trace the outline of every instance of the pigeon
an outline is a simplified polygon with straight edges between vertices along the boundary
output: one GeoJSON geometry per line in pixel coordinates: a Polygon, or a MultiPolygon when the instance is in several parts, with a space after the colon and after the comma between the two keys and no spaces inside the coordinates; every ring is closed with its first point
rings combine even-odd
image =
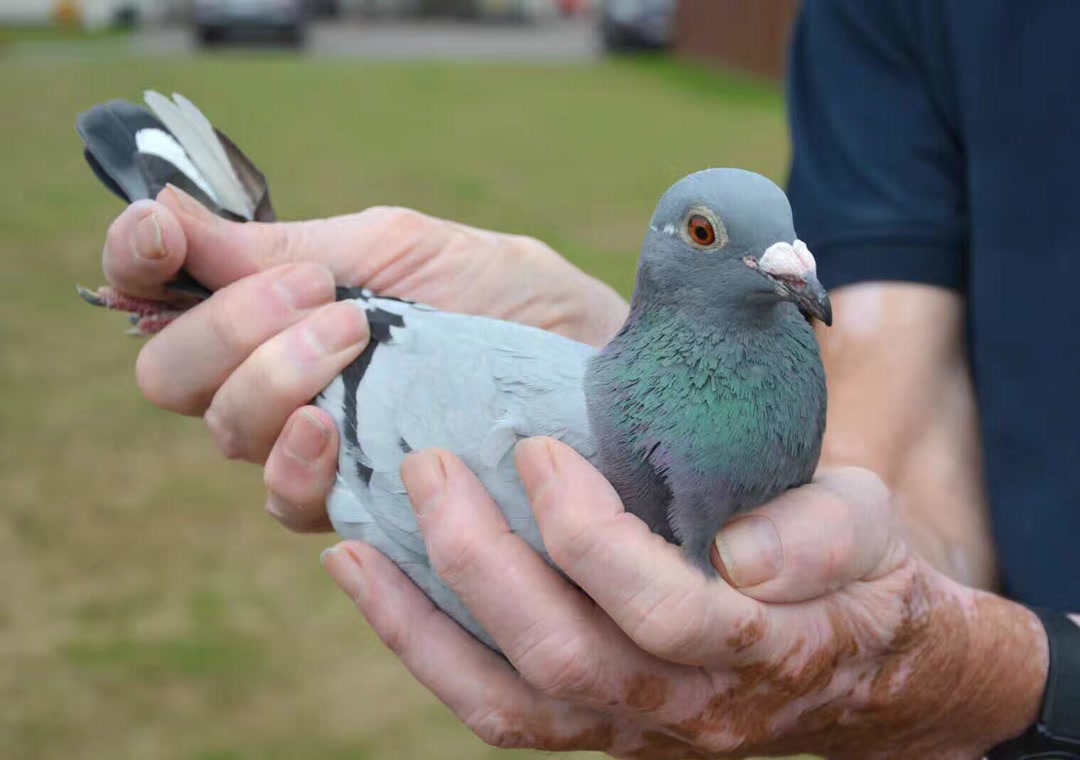
{"type": "MultiPolygon", "coordinates": [[[[628,318],[611,342],[600,350],[537,328],[480,316],[451,313],[358,288],[339,288],[338,297],[365,311],[372,335],[368,346],[313,402],[332,416],[340,432],[338,474],[326,508],[339,535],[369,542],[391,559],[445,612],[494,650],[496,643],[431,567],[399,470],[409,452],[439,447],[458,455],[494,497],[511,529],[552,565],[513,460],[515,444],[526,437],[549,436],[570,445],[604,474],[627,507],[656,533],[681,547],[687,560],[710,576],[718,575],[709,558],[714,537],[727,521],[811,480],[818,462],[826,417],[826,384],[812,319],[831,325],[831,306],[808,247],[796,237],[788,200],[780,188],[759,174],[737,169],[707,169],[678,180],[660,199],[646,232],[628,318]]],[[[127,201],[153,196],[167,182],[181,187],[229,219],[273,219],[265,178],[228,138],[214,128],[190,101],[147,93],[149,111],[117,101],[96,107],[77,121],[89,163],[103,183],[127,201]]],[[[132,312],[137,332],[150,332],[182,312],[186,304],[140,302],[106,289],[79,291],[93,304],[132,312]]],[[[177,285],[178,297],[196,300],[209,292],[185,274],[177,285]]]]}

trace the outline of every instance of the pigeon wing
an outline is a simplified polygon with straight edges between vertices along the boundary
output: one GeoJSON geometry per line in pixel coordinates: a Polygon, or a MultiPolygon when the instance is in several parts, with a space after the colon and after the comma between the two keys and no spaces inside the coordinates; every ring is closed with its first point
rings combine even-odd
{"type": "Polygon", "coordinates": [[[478,477],[498,504],[512,530],[550,563],[511,455],[515,444],[524,437],[543,435],[563,440],[591,460],[597,452],[587,418],[583,388],[585,369],[595,349],[543,330],[488,318],[440,312],[423,306],[352,291],[353,303],[366,310],[373,339],[361,357],[321,394],[316,403],[333,415],[342,434],[338,479],[327,508],[337,533],[369,542],[400,566],[440,608],[493,648],[494,643],[432,569],[400,476],[401,462],[409,451],[438,447],[454,452],[478,477]]]}

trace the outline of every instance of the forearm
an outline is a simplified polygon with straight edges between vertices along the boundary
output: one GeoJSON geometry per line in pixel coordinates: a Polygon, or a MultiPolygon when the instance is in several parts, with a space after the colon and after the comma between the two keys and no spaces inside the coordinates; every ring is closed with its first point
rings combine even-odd
{"type": "Polygon", "coordinates": [[[823,456],[825,465],[855,464],[874,470],[888,483],[896,498],[896,508],[908,530],[912,547],[932,565],[963,584],[992,589],[997,580],[981,461],[981,446],[977,410],[964,347],[962,299],[958,295],[934,288],[892,283],[859,285],[837,290],[833,296],[836,321],[831,329],[819,332],[829,383],[829,416],[823,456]]]}

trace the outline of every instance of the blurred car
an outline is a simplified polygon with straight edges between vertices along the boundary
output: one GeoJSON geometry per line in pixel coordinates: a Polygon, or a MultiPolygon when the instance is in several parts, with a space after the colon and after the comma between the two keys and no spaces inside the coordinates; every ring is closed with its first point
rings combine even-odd
{"type": "Polygon", "coordinates": [[[230,39],[271,37],[296,47],[303,43],[307,24],[307,10],[305,0],[194,0],[192,19],[200,42],[204,45],[218,44],[230,39]]]}
{"type": "Polygon", "coordinates": [[[676,0],[602,0],[600,17],[600,30],[605,47],[610,51],[620,51],[632,49],[657,49],[669,47],[673,43],[676,6],[676,0]]]}
{"type": "Polygon", "coordinates": [[[308,0],[307,6],[311,15],[317,17],[326,17],[328,18],[340,16],[342,11],[341,4],[341,0],[308,0]]]}
{"type": "Polygon", "coordinates": [[[487,21],[504,21],[537,22],[556,17],[558,10],[554,0],[457,0],[446,5],[456,5],[461,15],[487,21]]]}

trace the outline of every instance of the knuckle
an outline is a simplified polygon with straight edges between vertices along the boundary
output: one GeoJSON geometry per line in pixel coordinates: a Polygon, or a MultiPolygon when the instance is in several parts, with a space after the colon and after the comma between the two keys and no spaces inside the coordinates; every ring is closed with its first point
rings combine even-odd
{"type": "Polygon", "coordinates": [[[488,707],[466,718],[465,722],[469,729],[479,738],[487,744],[495,748],[506,749],[524,748],[530,746],[529,738],[520,718],[509,715],[501,706],[488,707]]]}
{"type": "Polygon", "coordinates": [[[872,471],[855,467],[847,467],[828,472],[822,479],[821,487],[817,489],[819,500],[818,506],[821,519],[831,526],[829,533],[830,539],[820,552],[819,565],[825,577],[837,583],[867,573],[886,554],[898,521],[893,497],[885,483],[872,471]]]}
{"type": "Polygon", "coordinates": [[[244,441],[244,437],[224,416],[217,405],[211,404],[204,415],[204,422],[209,430],[215,443],[223,455],[230,460],[241,460],[245,458],[247,449],[244,441]]]}
{"type": "Polygon", "coordinates": [[[294,252],[302,247],[295,238],[303,235],[306,228],[303,224],[286,225],[281,223],[265,223],[249,222],[240,227],[255,236],[258,251],[263,262],[263,268],[269,268],[280,265],[290,263],[296,258],[294,252]]]}
{"type": "Polygon", "coordinates": [[[304,473],[295,467],[289,467],[283,456],[276,450],[271,453],[263,472],[263,483],[271,498],[290,503],[298,503],[297,495],[300,490],[297,486],[296,481],[304,478],[304,473]]]}
{"type": "Polygon", "coordinates": [[[889,488],[879,475],[867,468],[848,466],[829,471],[820,478],[821,484],[829,491],[845,502],[849,510],[863,512],[871,510],[878,515],[887,513],[891,509],[892,496],[889,488]]]}
{"type": "Polygon", "coordinates": [[[296,509],[291,504],[274,493],[269,493],[265,505],[265,511],[281,525],[285,528],[291,531],[296,531],[295,523],[296,521],[296,509]]]}
{"type": "Polygon", "coordinates": [[[410,229],[417,223],[426,218],[423,214],[409,208],[397,206],[374,206],[364,212],[378,225],[393,229],[410,229]]]}
{"type": "Polygon", "coordinates": [[[690,652],[698,651],[706,636],[705,632],[708,628],[706,617],[707,605],[692,593],[664,596],[659,599],[647,600],[641,595],[631,604],[625,631],[642,648],[661,658],[679,660],[690,652]]]}
{"type": "Polygon", "coordinates": [[[549,245],[538,239],[529,235],[513,234],[506,234],[504,239],[505,249],[517,259],[527,259],[535,257],[557,257],[558,255],[549,245]]]}
{"type": "Polygon", "coordinates": [[[878,498],[886,498],[889,490],[885,482],[878,474],[871,470],[866,468],[853,466],[844,468],[840,471],[847,474],[856,482],[878,498]]]}
{"type": "Polygon", "coordinates": [[[830,491],[823,491],[820,495],[819,515],[823,525],[829,526],[829,539],[824,548],[823,565],[830,573],[846,566],[856,551],[856,543],[858,539],[856,533],[858,516],[854,505],[840,495],[830,491]]]}
{"type": "Polygon", "coordinates": [[[661,658],[676,660],[697,649],[701,638],[696,625],[674,626],[653,616],[643,620],[634,630],[632,637],[642,648],[661,658]]]}
{"type": "MultiPolygon", "coordinates": [[[[408,630],[404,627],[400,625],[392,625],[380,631],[380,637],[384,644],[390,651],[394,655],[399,658],[403,658],[406,654],[409,647],[409,641],[408,630]]],[[[358,598],[353,601],[362,615],[364,610],[360,609],[361,601],[362,600],[358,598]]]]}
{"type": "Polygon", "coordinates": [[[313,505],[300,504],[286,498],[277,493],[269,492],[266,504],[266,510],[284,528],[294,533],[303,534],[310,534],[324,531],[332,527],[329,523],[327,516],[321,509],[313,505]]]}
{"type": "Polygon", "coordinates": [[[426,240],[437,220],[410,208],[395,206],[377,206],[362,212],[370,216],[368,220],[376,231],[381,243],[402,251],[412,250],[422,241],[426,240]]]}
{"type": "Polygon", "coordinates": [[[167,362],[163,362],[162,357],[164,336],[156,336],[142,348],[137,357],[135,368],[136,384],[143,396],[154,405],[165,410],[186,415],[196,415],[202,413],[208,402],[189,388],[179,387],[177,381],[165,368],[167,362]]]}
{"type": "Polygon", "coordinates": [[[590,526],[580,527],[575,531],[562,536],[555,537],[548,545],[549,554],[556,564],[564,569],[573,568],[588,558],[596,549],[600,540],[600,535],[595,529],[589,530],[590,526]]]}
{"type": "Polygon", "coordinates": [[[820,560],[819,571],[821,580],[824,584],[824,590],[828,591],[847,580],[856,553],[849,541],[837,540],[827,545],[820,560]]]}
{"type": "MultiPolygon", "coordinates": [[[[208,326],[213,340],[227,351],[238,351],[242,345],[243,341],[242,337],[245,333],[246,315],[239,298],[232,297],[220,297],[216,302],[212,299],[206,303],[213,305],[209,310],[208,321],[208,326]]],[[[226,296],[231,294],[220,294],[226,296]]]]}
{"type": "Polygon", "coordinates": [[[535,673],[533,680],[536,687],[540,692],[554,699],[570,701],[594,693],[600,681],[600,657],[579,635],[566,639],[538,657],[529,669],[535,673]]]}
{"type": "Polygon", "coordinates": [[[280,453],[281,443],[276,443],[270,454],[263,472],[264,487],[277,498],[284,500],[291,504],[304,505],[318,503],[322,494],[319,486],[324,476],[322,472],[315,473],[280,453]]]}
{"type": "Polygon", "coordinates": [[[120,216],[111,223],[107,231],[103,251],[103,264],[107,275],[111,273],[117,262],[116,257],[120,251],[127,249],[123,231],[126,225],[126,214],[120,216]]]}
{"type": "Polygon", "coordinates": [[[233,381],[244,386],[247,391],[239,395],[246,400],[257,399],[262,412],[261,421],[268,423],[274,411],[287,407],[291,409],[306,399],[297,387],[305,382],[305,375],[291,358],[282,341],[272,340],[259,346],[234,374],[233,381]]]}
{"type": "Polygon", "coordinates": [[[441,579],[452,588],[457,588],[477,574],[479,563],[479,552],[473,542],[466,536],[457,536],[447,540],[430,542],[429,552],[432,565],[441,579]]]}
{"type": "Polygon", "coordinates": [[[160,369],[155,350],[155,338],[145,345],[139,353],[136,362],[135,370],[137,386],[145,397],[154,405],[166,409],[170,409],[169,397],[165,390],[164,377],[160,369]]]}

